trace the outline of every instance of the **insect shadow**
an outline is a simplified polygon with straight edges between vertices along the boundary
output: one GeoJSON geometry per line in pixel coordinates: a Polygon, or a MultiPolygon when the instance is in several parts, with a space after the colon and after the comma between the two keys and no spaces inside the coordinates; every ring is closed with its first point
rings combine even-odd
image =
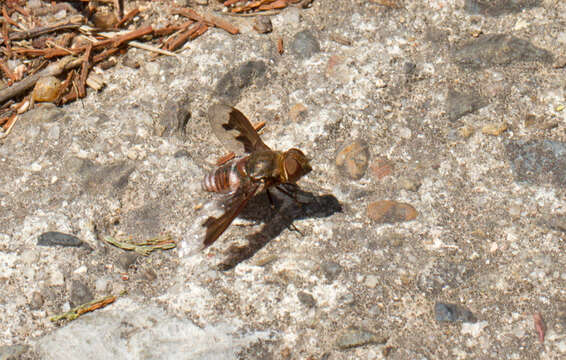
{"type": "Polygon", "coordinates": [[[342,211],[342,207],[334,195],[315,195],[311,192],[300,190],[295,190],[295,197],[291,199],[279,190],[270,189],[273,207],[266,191],[253,197],[247,207],[240,213],[238,217],[264,224],[258,232],[247,236],[248,244],[240,246],[232,244],[225,253],[227,257],[217,266],[220,271],[231,270],[240,263],[250,258],[273,239],[280,235],[282,231],[288,228],[297,231],[302,232],[294,227],[293,222],[297,220],[312,218],[325,218],[342,211]]]}

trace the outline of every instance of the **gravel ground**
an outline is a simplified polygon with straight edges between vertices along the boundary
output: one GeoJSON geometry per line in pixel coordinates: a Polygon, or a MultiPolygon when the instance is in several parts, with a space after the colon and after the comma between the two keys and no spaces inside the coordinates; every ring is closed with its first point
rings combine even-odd
{"type": "MultiPolygon", "coordinates": [[[[290,7],[271,17],[273,32],[261,35],[253,29],[254,17],[225,17],[241,29],[237,36],[212,28],[176,57],[160,57],[151,62],[148,52],[132,48],[119,65],[102,73],[107,87],[63,108],[42,104],[26,114],[0,143],[0,359],[519,359],[566,359],[566,60],[566,2],[557,0],[314,1],[309,9],[290,7]],[[209,105],[220,101],[237,107],[254,122],[267,121],[261,136],[268,145],[283,150],[298,146],[312,159],[313,171],[298,182],[311,200],[301,205],[278,195],[277,210],[271,210],[265,195],[257,196],[213,247],[201,250],[203,223],[217,197],[201,191],[201,179],[227,151],[211,132],[207,117],[209,105]],[[169,233],[179,246],[143,257],[104,243],[105,237],[146,239],[169,233]],[[69,322],[52,322],[48,319],[73,307],[109,295],[121,295],[115,303],[69,322]],[[75,236],[62,247],[41,236],[50,230],[75,236]],[[126,65],[139,60],[139,70],[126,65]],[[284,54],[277,48],[282,38],[284,54]]],[[[151,4],[165,14],[170,2],[151,4]]],[[[213,2],[197,11],[217,9],[220,4],[213,2]]]]}

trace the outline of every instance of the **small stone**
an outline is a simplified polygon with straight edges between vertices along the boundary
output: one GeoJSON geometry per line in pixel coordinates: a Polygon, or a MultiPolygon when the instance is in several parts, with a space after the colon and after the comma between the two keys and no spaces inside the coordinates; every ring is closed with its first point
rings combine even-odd
{"type": "Polygon", "coordinates": [[[301,103],[297,103],[290,108],[289,115],[290,119],[294,122],[298,122],[300,120],[304,120],[306,116],[307,112],[307,107],[301,103]]]}
{"type": "Polygon", "coordinates": [[[354,327],[350,327],[350,328],[343,330],[337,339],[336,344],[340,349],[346,349],[365,345],[370,344],[383,344],[387,342],[387,338],[378,335],[374,333],[360,328],[354,327]]]}
{"type": "Polygon", "coordinates": [[[327,262],[325,262],[320,265],[323,272],[325,276],[328,280],[333,281],[340,273],[343,269],[341,265],[335,262],[331,261],[327,262]]]}
{"type": "Polygon", "coordinates": [[[316,305],[316,301],[312,295],[308,293],[303,291],[299,291],[297,294],[297,296],[300,302],[304,305],[310,308],[315,307],[316,305]]]}
{"type": "Polygon", "coordinates": [[[383,79],[379,78],[375,81],[375,87],[379,89],[387,87],[387,84],[383,79]]]}
{"type": "Polygon", "coordinates": [[[57,246],[74,247],[87,246],[84,242],[75,236],[73,235],[65,234],[60,232],[50,231],[52,232],[47,232],[40,235],[38,239],[37,245],[42,246],[57,246]]]}
{"type": "Polygon", "coordinates": [[[472,312],[465,308],[455,304],[440,303],[436,303],[434,307],[435,317],[437,321],[442,322],[475,322],[476,319],[472,312]]]}
{"type": "Polygon", "coordinates": [[[411,75],[415,73],[416,69],[416,64],[411,62],[405,62],[403,65],[403,71],[405,74],[406,75],[411,75]]]}
{"type": "Polygon", "coordinates": [[[394,164],[386,158],[377,158],[370,166],[370,171],[374,178],[380,180],[383,178],[392,174],[394,169],[394,164]]]}
{"type": "Polygon", "coordinates": [[[353,180],[358,180],[363,177],[367,169],[370,156],[368,146],[366,142],[362,140],[355,140],[352,142],[345,143],[338,152],[335,161],[338,168],[344,175],[353,180]]]}
{"type": "Polygon", "coordinates": [[[379,277],[375,275],[368,275],[365,279],[365,285],[369,288],[375,288],[379,283],[379,277]]]}
{"type": "Polygon", "coordinates": [[[475,93],[461,93],[451,89],[448,91],[447,100],[447,114],[450,121],[455,121],[468,114],[473,113],[485,106],[489,103],[488,100],[482,97],[475,93]]]}
{"type": "Polygon", "coordinates": [[[41,293],[37,291],[34,291],[31,296],[31,298],[29,304],[31,310],[36,310],[41,309],[44,303],[44,299],[41,293]]]}
{"type": "Polygon", "coordinates": [[[508,125],[507,123],[504,123],[500,124],[491,124],[485,125],[482,129],[482,133],[488,135],[498,136],[508,129],[508,125]]]}
{"type": "Polygon", "coordinates": [[[122,269],[125,271],[129,270],[130,266],[134,265],[139,256],[135,253],[128,252],[130,253],[124,253],[119,256],[117,260],[117,265],[122,269]]]}
{"type": "Polygon", "coordinates": [[[525,120],[524,123],[525,127],[531,127],[535,125],[538,121],[536,115],[532,114],[528,114],[525,116],[525,120]]]}
{"type": "Polygon", "coordinates": [[[82,282],[78,280],[73,280],[71,286],[70,297],[70,301],[73,307],[81,305],[89,302],[93,300],[93,296],[90,290],[87,285],[82,282]]]}
{"type": "Polygon", "coordinates": [[[553,68],[556,69],[560,69],[566,67],[566,56],[558,56],[553,64],[553,68]]]}
{"type": "Polygon", "coordinates": [[[53,76],[45,76],[47,77],[42,77],[37,81],[35,85],[32,93],[32,97],[35,102],[52,102],[56,100],[60,93],[61,81],[53,76]]]}
{"type": "Polygon", "coordinates": [[[271,20],[269,16],[265,16],[261,15],[255,18],[254,22],[253,27],[258,33],[263,34],[272,32],[273,28],[271,20]]]}
{"type": "Polygon", "coordinates": [[[278,256],[274,254],[270,254],[263,257],[258,258],[254,263],[254,265],[259,266],[265,266],[269,264],[278,259],[278,256]]]}
{"type": "Polygon", "coordinates": [[[91,20],[96,27],[102,29],[112,29],[118,23],[118,19],[114,12],[109,10],[106,8],[99,8],[96,12],[91,18],[91,20]]]}
{"type": "Polygon", "coordinates": [[[293,41],[292,40],[291,48],[294,54],[298,57],[302,59],[307,59],[311,57],[316,53],[320,52],[320,46],[318,41],[312,33],[312,32],[308,30],[304,30],[296,34],[293,41]]]}
{"type": "Polygon", "coordinates": [[[343,295],[337,300],[343,305],[351,305],[355,303],[355,298],[353,294],[352,293],[348,293],[343,295]]]}
{"type": "Polygon", "coordinates": [[[181,149],[181,150],[176,151],[173,156],[175,158],[183,158],[181,157],[191,158],[191,157],[190,153],[186,150],[185,149],[181,149]]]}
{"type": "Polygon", "coordinates": [[[414,220],[418,216],[418,212],[411,205],[390,200],[381,200],[369,204],[367,210],[367,214],[369,218],[379,223],[394,223],[414,220]]]}
{"type": "Polygon", "coordinates": [[[461,137],[466,139],[473,135],[475,131],[475,129],[474,127],[469,125],[464,125],[466,126],[461,127],[458,132],[461,137]]]}

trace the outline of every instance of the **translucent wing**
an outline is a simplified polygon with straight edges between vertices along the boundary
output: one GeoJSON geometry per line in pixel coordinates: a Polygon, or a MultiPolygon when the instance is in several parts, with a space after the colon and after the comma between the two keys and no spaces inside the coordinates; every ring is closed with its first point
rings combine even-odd
{"type": "Polygon", "coordinates": [[[237,109],[227,105],[221,104],[214,104],[209,109],[209,122],[214,133],[217,137],[224,145],[228,150],[240,154],[244,152],[249,153],[256,151],[260,151],[271,150],[260,138],[259,135],[247,118],[237,109]]]}
{"type": "Polygon", "coordinates": [[[243,210],[248,202],[260,189],[260,184],[253,184],[243,191],[236,194],[230,201],[227,209],[222,216],[218,218],[211,216],[202,224],[206,229],[206,233],[204,243],[205,248],[209,246],[216,241],[232,222],[237,215],[243,210]]]}

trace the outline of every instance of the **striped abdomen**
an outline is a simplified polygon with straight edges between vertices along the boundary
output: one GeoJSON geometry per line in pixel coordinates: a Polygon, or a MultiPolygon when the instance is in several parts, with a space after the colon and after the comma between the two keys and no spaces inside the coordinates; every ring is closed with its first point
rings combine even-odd
{"type": "Polygon", "coordinates": [[[234,159],[223,165],[217,168],[205,176],[202,185],[204,191],[226,194],[233,193],[241,186],[242,182],[248,180],[245,170],[245,167],[248,157],[234,159]]]}

